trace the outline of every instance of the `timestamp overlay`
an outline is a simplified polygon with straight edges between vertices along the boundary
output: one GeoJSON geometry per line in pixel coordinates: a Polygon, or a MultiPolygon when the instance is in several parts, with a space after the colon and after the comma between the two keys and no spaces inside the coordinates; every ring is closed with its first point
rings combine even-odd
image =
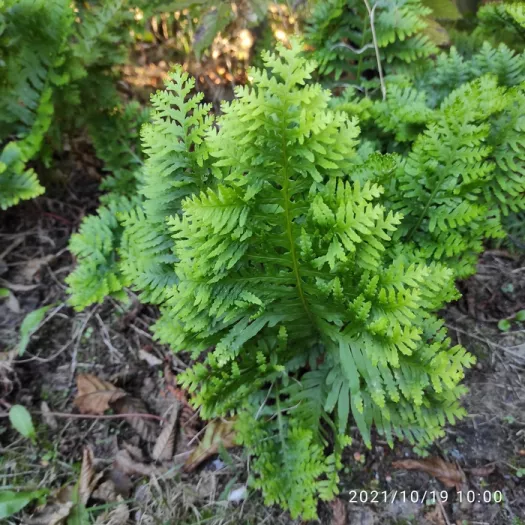
{"type": "Polygon", "coordinates": [[[433,490],[393,490],[389,491],[371,490],[361,490],[358,489],[346,491],[349,503],[374,504],[392,504],[398,502],[407,502],[431,505],[439,502],[444,503],[451,501],[488,504],[503,502],[503,495],[502,491],[496,490],[469,490],[459,491],[433,490]]]}

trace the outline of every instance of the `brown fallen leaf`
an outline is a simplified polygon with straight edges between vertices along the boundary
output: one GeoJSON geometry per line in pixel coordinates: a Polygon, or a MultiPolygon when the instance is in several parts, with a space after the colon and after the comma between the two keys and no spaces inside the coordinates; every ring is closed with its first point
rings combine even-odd
{"type": "Polygon", "coordinates": [[[162,365],[163,361],[162,360],[151,353],[143,349],[139,349],[139,359],[140,359],[146,362],[149,366],[153,367],[162,365]]]}
{"type": "Polygon", "coordinates": [[[459,491],[466,480],[465,473],[455,464],[446,461],[438,457],[418,460],[410,459],[396,461],[391,464],[395,468],[409,470],[420,470],[434,477],[443,483],[447,488],[455,487],[459,491]]]}
{"type": "Polygon", "coordinates": [[[130,517],[130,512],[128,506],[122,502],[109,512],[106,512],[99,516],[95,522],[95,525],[126,525],[130,517]]]}
{"type": "Polygon", "coordinates": [[[35,513],[24,521],[24,525],[62,525],[70,515],[72,510],[75,505],[74,500],[74,496],[76,489],[73,485],[66,485],[58,489],[49,497],[44,505],[37,509],[35,513]]]}
{"type": "Polygon", "coordinates": [[[42,401],[41,404],[41,411],[44,422],[53,430],[55,430],[58,428],[58,424],[56,418],[52,415],[49,407],[46,401],[42,401]]]}
{"type": "Polygon", "coordinates": [[[333,525],[346,525],[348,521],[347,510],[346,503],[342,500],[340,498],[336,498],[329,503],[332,509],[332,516],[330,524],[333,525]]]}
{"type": "Polygon", "coordinates": [[[430,525],[447,525],[444,518],[442,509],[437,504],[433,509],[424,516],[426,521],[430,525]]]}
{"type": "Polygon", "coordinates": [[[78,487],[78,501],[85,506],[91,495],[91,494],[103,475],[103,472],[96,474],[94,466],[94,457],[92,449],[89,447],[85,447],[83,451],[83,457],[78,487]]]}
{"type": "Polygon", "coordinates": [[[483,477],[487,477],[495,471],[495,465],[488,465],[488,466],[476,468],[472,468],[468,470],[469,473],[474,476],[483,477]]]}
{"type": "Polygon", "coordinates": [[[58,503],[54,504],[49,504],[43,509],[24,521],[24,525],[61,525],[65,523],[66,518],[68,518],[74,505],[72,501],[61,504],[58,503]]]}
{"type": "Polygon", "coordinates": [[[234,421],[227,421],[218,419],[210,422],[207,427],[203,439],[193,451],[187,459],[184,466],[184,472],[192,472],[197,466],[210,457],[218,453],[220,444],[226,448],[230,448],[236,446],[235,440],[234,421]]]}
{"type": "Polygon", "coordinates": [[[92,493],[92,498],[102,501],[107,502],[113,502],[118,500],[119,493],[113,480],[109,479],[101,483],[92,493]]]}
{"type": "Polygon", "coordinates": [[[173,457],[175,445],[176,428],[179,412],[179,404],[177,401],[172,407],[171,413],[168,422],[163,429],[156,441],[151,456],[154,461],[168,461],[173,457]]]}
{"type": "Polygon", "coordinates": [[[144,455],[141,449],[137,446],[127,442],[124,442],[122,446],[129,453],[133,460],[140,462],[145,462],[146,460],[144,455]]]}
{"type": "Polygon", "coordinates": [[[91,374],[81,374],[77,376],[77,382],[78,394],[74,401],[74,405],[78,408],[81,413],[88,414],[101,415],[110,408],[110,402],[115,401],[127,395],[126,392],[116,387],[111,383],[101,379],[91,374]]]}
{"type": "Polygon", "coordinates": [[[128,475],[138,475],[147,476],[156,475],[162,473],[163,469],[154,465],[150,465],[134,460],[131,455],[127,450],[119,450],[115,457],[113,466],[122,473],[128,475]]]}
{"type": "MultiPolygon", "coordinates": [[[[124,415],[127,414],[147,414],[149,413],[145,405],[141,400],[126,394],[125,396],[120,396],[110,401],[109,406],[118,414],[124,415]]],[[[139,435],[143,439],[146,441],[155,441],[158,433],[158,425],[152,421],[143,417],[130,415],[126,420],[139,435]]]]}
{"type": "Polygon", "coordinates": [[[50,262],[55,258],[55,254],[51,254],[46,256],[29,260],[25,266],[20,270],[19,275],[22,281],[26,282],[31,281],[35,277],[42,267],[50,262]]]}

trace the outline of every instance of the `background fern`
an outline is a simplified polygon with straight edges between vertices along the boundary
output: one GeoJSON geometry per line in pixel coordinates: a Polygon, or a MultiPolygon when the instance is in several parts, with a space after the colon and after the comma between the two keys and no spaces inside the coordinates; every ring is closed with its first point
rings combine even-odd
{"type": "MultiPolygon", "coordinates": [[[[313,55],[319,64],[319,74],[325,76],[332,76],[337,80],[343,78],[346,83],[356,84],[359,88],[377,87],[377,61],[374,48],[369,16],[365,3],[361,0],[331,0],[327,2],[320,1],[316,3],[312,15],[312,20],[307,28],[306,35],[308,44],[313,47],[313,55]]],[[[425,18],[433,12],[419,0],[382,0],[374,3],[374,24],[383,67],[390,72],[405,70],[408,65],[428,57],[438,51],[425,32],[427,25],[425,18]]]]}

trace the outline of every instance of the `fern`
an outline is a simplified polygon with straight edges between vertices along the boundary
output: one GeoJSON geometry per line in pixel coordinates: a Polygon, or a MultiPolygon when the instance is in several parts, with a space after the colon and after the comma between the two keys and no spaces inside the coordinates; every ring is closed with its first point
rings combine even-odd
{"type": "MultiPolygon", "coordinates": [[[[370,19],[365,3],[361,0],[329,0],[328,2],[318,1],[312,13],[312,20],[306,29],[307,41],[314,49],[313,55],[319,64],[319,73],[324,76],[332,76],[337,80],[344,77],[345,81],[367,88],[370,84],[366,79],[377,75],[377,65],[370,24],[370,19]]],[[[424,32],[427,27],[425,19],[432,11],[419,0],[381,0],[375,3],[375,28],[380,55],[385,69],[390,72],[406,69],[406,66],[436,53],[437,49],[424,32]]]]}
{"type": "Polygon", "coordinates": [[[372,424],[391,444],[394,434],[425,445],[440,435],[446,419],[452,421],[465,413],[457,402],[464,390],[458,383],[473,359],[460,347],[450,348],[442,323],[431,313],[456,296],[450,269],[406,261],[391,242],[403,217],[377,204],[384,190],[373,182],[350,182],[352,172],[360,170],[355,160],[358,133],[357,122],[329,109],[330,94],[317,84],[307,84],[316,64],[300,56],[300,45],[295,41],[290,49],[279,47],[277,55],[263,53],[266,70],[251,70],[252,87],[237,87],[237,100],[224,106],[216,130],[206,116],[208,108],[187,97],[193,85],[177,70],[167,92],[154,98],[153,123],[144,130],[145,149],[149,155],[144,173],[143,208],[124,215],[125,238],[132,248],[121,250],[126,276],[145,291],[145,299],[161,304],[162,316],[154,327],[156,336],[175,350],[188,350],[198,360],[181,378],[205,418],[237,414],[239,439],[254,456],[254,485],[262,490],[268,503],[277,502],[297,516],[315,518],[317,498],[330,499],[337,492],[338,471],[349,418],[353,418],[368,444],[372,424]],[[160,267],[169,281],[152,279],[160,267]],[[146,255],[139,249],[153,247],[146,255]]]}
{"type": "Polygon", "coordinates": [[[493,3],[481,6],[477,14],[478,26],[474,32],[474,37],[479,37],[496,42],[503,42],[515,49],[521,51],[525,51],[525,4],[522,2],[510,2],[508,3],[493,3]]]}
{"type": "Polygon", "coordinates": [[[486,74],[496,75],[500,84],[509,87],[515,86],[525,81],[525,56],[510,49],[504,44],[500,44],[496,49],[486,41],[482,46],[481,50],[470,58],[466,58],[459,54],[453,46],[448,54],[444,53],[438,56],[436,64],[428,66],[426,72],[414,78],[414,82],[417,88],[427,92],[429,104],[434,107],[438,105],[455,89],[467,82],[486,74]]]}
{"type": "Polygon", "coordinates": [[[4,210],[16,204],[21,200],[31,199],[43,193],[44,189],[38,182],[37,176],[32,169],[27,169],[25,163],[25,157],[21,150],[19,145],[15,142],[10,142],[3,150],[0,154],[0,208],[4,210]]]}
{"type": "Polygon", "coordinates": [[[485,76],[460,87],[451,93],[434,113],[425,131],[418,135],[407,155],[398,159],[398,169],[383,170],[374,168],[375,158],[371,158],[370,164],[358,180],[372,180],[385,184],[387,207],[405,215],[395,237],[404,244],[399,248],[407,253],[417,251],[419,257],[443,262],[455,270],[457,276],[464,277],[474,272],[478,254],[482,252],[484,239],[505,237],[502,219],[511,212],[521,212],[525,205],[522,195],[525,190],[524,105],[524,93],[521,87],[506,89],[498,84],[496,76],[485,76]]]}
{"type": "Polygon", "coordinates": [[[194,80],[190,78],[178,67],[168,82],[166,91],[160,91],[152,97],[152,122],[144,127],[142,134],[144,151],[147,156],[144,171],[144,182],[140,190],[143,200],[142,206],[121,217],[126,228],[121,252],[123,272],[141,294],[143,301],[162,302],[176,280],[173,270],[174,256],[170,237],[165,225],[167,217],[181,213],[181,200],[203,188],[211,177],[207,162],[208,157],[207,148],[203,140],[205,134],[212,124],[212,119],[208,115],[211,106],[198,104],[204,98],[202,94],[192,97],[188,96],[194,87],[194,80]]]}
{"type": "Polygon", "coordinates": [[[0,154],[0,208],[5,209],[23,200],[38,196],[44,191],[32,169],[27,167],[27,163],[39,152],[45,136],[51,124],[54,107],[52,99],[53,88],[66,80],[60,73],[66,41],[70,31],[72,13],[66,0],[54,0],[50,2],[28,0],[10,1],[0,3],[0,68],[2,72],[0,83],[0,146],[3,150],[0,154]]]}
{"type": "Polygon", "coordinates": [[[70,302],[75,308],[82,309],[91,304],[102,302],[107,295],[123,298],[123,288],[130,284],[120,268],[119,252],[122,241],[123,229],[118,220],[119,214],[129,212],[142,203],[137,193],[137,187],[142,176],[142,152],[138,138],[140,126],[147,120],[148,113],[135,103],[130,103],[125,108],[97,121],[91,121],[91,132],[97,156],[105,161],[105,169],[111,174],[102,181],[101,188],[109,191],[100,198],[102,204],[96,215],[85,217],[78,233],[72,236],[69,246],[70,251],[77,257],[77,266],[74,272],[65,280],[69,286],[70,302]]]}
{"type": "Polygon", "coordinates": [[[0,140],[11,135],[23,136],[28,135],[35,120],[43,96],[48,88],[61,80],[56,74],[61,62],[63,47],[70,30],[71,13],[68,3],[64,0],[8,0],[0,7],[4,21],[4,29],[0,36],[0,49],[3,72],[0,83],[0,140]]]}
{"type": "Polygon", "coordinates": [[[123,287],[129,284],[122,275],[117,258],[119,242],[122,232],[122,228],[117,219],[117,214],[132,208],[137,202],[125,198],[113,199],[105,206],[101,206],[96,215],[89,216],[83,222],[78,233],[73,235],[70,240],[69,249],[76,256],[79,263],[72,274],[67,277],[66,281],[69,286],[69,303],[77,309],[81,309],[93,303],[101,302],[108,296],[113,295],[118,298],[123,298],[123,287]]]}

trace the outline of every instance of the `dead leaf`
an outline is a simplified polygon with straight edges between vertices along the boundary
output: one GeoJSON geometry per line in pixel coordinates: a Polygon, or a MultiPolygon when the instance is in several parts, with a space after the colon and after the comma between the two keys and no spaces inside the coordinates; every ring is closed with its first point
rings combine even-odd
{"type": "Polygon", "coordinates": [[[140,348],[139,353],[139,359],[146,361],[149,366],[153,367],[162,365],[163,361],[151,353],[146,351],[140,348]]]}
{"type": "Polygon", "coordinates": [[[332,514],[331,525],[346,525],[348,520],[346,503],[342,500],[339,497],[330,502],[330,506],[332,507],[332,514]]]}
{"type": "Polygon", "coordinates": [[[175,430],[179,413],[179,403],[177,402],[172,406],[172,410],[167,424],[166,424],[157,439],[151,455],[152,459],[156,461],[169,461],[173,456],[175,445],[175,437],[176,433],[175,430]]]}
{"type": "Polygon", "coordinates": [[[136,461],[140,462],[144,462],[145,460],[144,454],[140,448],[130,443],[125,442],[124,444],[123,442],[123,448],[128,451],[132,458],[136,461]]]}
{"type": "Polygon", "coordinates": [[[445,521],[443,516],[443,512],[437,504],[431,511],[426,514],[425,515],[425,519],[429,524],[434,525],[448,525],[445,521]]]}
{"type": "Polygon", "coordinates": [[[448,462],[438,457],[418,460],[410,459],[396,461],[391,464],[395,468],[410,470],[420,470],[434,477],[443,483],[447,488],[455,487],[459,491],[466,480],[464,472],[455,464],[448,462]]]}
{"type": "Polygon", "coordinates": [[[74,505],[75,504],[71,501],[64,504],[58,504],[46,506],[44,510],[31,517],[24,522],[25,525],[62,525],[65,519],[69,516],[74,505]]]}
{"type": "Polygon", "coordinates": [[[196,449],[190,455],[186,461],[184,468],[184,472],[191,472],[201,463],[213,455],[218,453],[220,444],[227,449],[236,446],[235,440],[234,421],[214,420],[208,424],[203,438],[196,449]]]}
{"type": "Polygon", "coordinates": [[[119,494],[116,487],[114,482],[112,479],[108,479],[100,484],[92,493],[92,498],[102,501],[107,502],[112,502],[117,501],[119,494]]]}
{"type": "Polygon", "coordinates": [[[114,461],[114,468],[127,475],[135,475],[150,476],[154,474],[157,474],[162,471],[158,467],[135,461],[127,450],[120,450],[117,454],[114,461]]]}
{"type": "Polygon", "coordinates": [[[110,402],[115,401],[127,395],[125,392],[107,381],[102,380],[91,374],[81,374],[77,376],[77,382],[78,394],[74,401],[74,405],[78,408],[81,413],[88,414],[101,415],[110,408],[110,402]]]}
{"type": "Polygon", "coordinates": [[[39,287],[39,284],[27,285],[12,283],[4,279],[0,279],[0,285],[13,291],[18,291],[22,292],[29,291],[33,290],[39,287]]]}
{"type": "Polygon", "coordinates": [[[40,258],[36,258],[31,260],[20,270],[19,274],[22,280],[28,282],[32,281],[36,274],[40,271],[41,267],[47,264],[52,261],[56,255],[52,254],[40,258]]]}
{"type": "Polygon", "coordinates": [[[47,402],[43,401],[42,400],[40,409],[41,407],[42,416],[44,421],[52,430],[56,430],[58,427],[57,421],[55,417],[49,412],[51,412],[47,402]]]}
{"type": "MultiPolygon", "coordinates": [[[[147,414],[149,413],[146,407],[142,401],[134,397],[127,395],[123,396],[120,396],[110,401],[110,406],[118,414],[147,414]]],[[[155,441],[158,433],[158,425],[152,421],[142,417],[141,416],[131,416],[125,419],[139,435],[143,439],[146,441],[155,441]]]]}
{"type": "Polygon", "coordinates": [[[128,506],[124,503],[120,503],[119,505],[108,513],[107,511],[96,519],[95,525],[125,525],[128,521],[130,517],[130,512],[128,506]]]}
{"type": "Polygon", "coordinates": [[[62,525],[65,519],[69,517],[74,506],[74,496],[75,488],[71,485],[67,485],[60,488],[49,498],[44,506],[40,508],[29,518],[24,521],[24,525],[62,525]]]}
{"type": "Polygon", "coordinates": [[[78,499],[81,504],[85,506],[98,482],[102,478],[103,473],[96,474],[94,466],[94,457],[92,449],[89,447],[85,447],[83,451],[83,458],[78,487],[78,499]]]}
{"type": "Polygon", "coordinates": [[[9,295],[5,303],[6,306],[11,312],[15,314],[19,314],[21,311],[20,307],[19,302],[15,295],[9,289],[9,295]]]}
{"type": "Polygon", "coordinates": [[[495,465],[488,465],[488,466],[476,468],[472,468],[468,470],[471,475],[481,477],[487,477],[494,472],[495,468],[495,465]]]}

